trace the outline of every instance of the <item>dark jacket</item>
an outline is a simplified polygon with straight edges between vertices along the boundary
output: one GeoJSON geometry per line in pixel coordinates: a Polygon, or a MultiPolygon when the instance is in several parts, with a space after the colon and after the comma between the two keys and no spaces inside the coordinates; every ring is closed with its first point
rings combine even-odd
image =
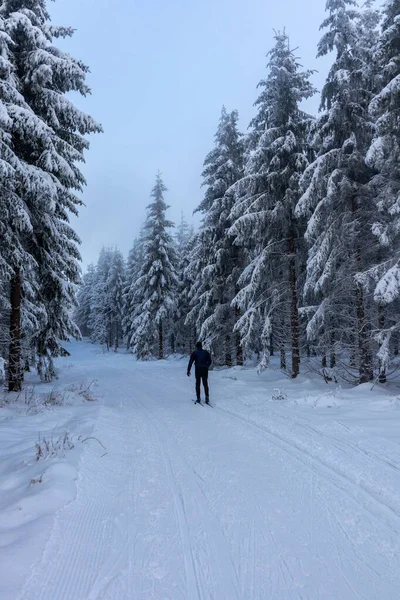
{"type": "Polygon", "coordinates": [[[194,362],[196,371],[198,369],[209,368],[211,364],[211,357],[208,351],[201,349],[196,349],[192,354],[189,361],[187,372],[189,373],[194,362]]]}

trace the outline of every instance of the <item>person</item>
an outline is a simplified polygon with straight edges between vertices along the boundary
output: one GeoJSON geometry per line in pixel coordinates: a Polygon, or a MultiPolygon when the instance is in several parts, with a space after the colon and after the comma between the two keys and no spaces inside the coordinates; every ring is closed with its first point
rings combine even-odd
{"type": "Polygon", "coordinates": [[[199,340],[196,345],[196,348],[191,355],[188,366],[187,375],[190,376],[193,363],[195,364],[196,392],[196,403],[200,403],[200,386],[202,381],[204,387],[205,397],[205,401],[208,405],[209,403],[208,371],[211,364],[211,357],[208,351],[202,348],[202,344],[199,340]]]}

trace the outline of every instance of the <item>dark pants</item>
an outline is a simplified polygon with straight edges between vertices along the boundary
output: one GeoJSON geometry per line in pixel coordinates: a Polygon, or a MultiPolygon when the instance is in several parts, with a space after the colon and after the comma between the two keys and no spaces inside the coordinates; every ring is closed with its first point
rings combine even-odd
{"type": "Polygon", "coordinates": [[[200,390],[201,380],[203,383],[206,398],[207,399],[209,398],[208,375],[208,368],[199,368],[195,370],[196,384],[196,395],[197,399],[200,399],[200,390]]]}

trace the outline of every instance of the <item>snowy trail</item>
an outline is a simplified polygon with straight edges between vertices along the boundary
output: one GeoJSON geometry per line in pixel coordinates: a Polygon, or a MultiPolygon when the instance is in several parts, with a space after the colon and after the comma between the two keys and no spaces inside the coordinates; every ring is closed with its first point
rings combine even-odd
{"type": "Polygon", "coordinates": [[[318,422],[270,407],[249,410],[217,374],[212,374],[212,397],[217,399],[215,409],[196,407],[190,402],[192,380],[188,383],[183,362],[137,363],[129,356],[87,357],[82,353],[79,367],[98,378],[102,404],[93,434],[108,448],[107,456],[95,441],[86,448],[81,461],[77,498],[59,513],[42,559],[37,563],[17,600],[266,600],[397,600],[400,596],[400,465],[397,445],[363,441],[353,427],[334,420],[328,432],[318,422]]]}

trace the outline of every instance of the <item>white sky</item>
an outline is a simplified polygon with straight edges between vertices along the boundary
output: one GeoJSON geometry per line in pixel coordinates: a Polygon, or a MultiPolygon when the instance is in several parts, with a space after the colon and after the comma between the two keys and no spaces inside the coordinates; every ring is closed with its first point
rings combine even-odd
{"type": "MultiPolygon", "coordinates": [[[[285,27],[304,67],[318,70],[314,77],[314,85],[321,90],[330,60],[315,59],[317,43],[321,35],[319,27],[324,17],[325,0],[152,0],[57,0],[49,6],[54,24],[72,26],[77,30],[73,38],[62,42],[63,48],[90,66],[91,72],[88,80],[93,95],[85,99],[76,98],[77,104],[103,124],[105,133],[91,138],[91,145],[84,171],[88,184],[83,198],[86,205],[74,225],[82,240],[83,265],[96,261],[102,245],[117,245],[126,255],[142,224],[157,170],[161,171],[168,189],[166,200],[171,206],[168,217],[178,222],[182,209],[188,221],[192,221],[192,212],[202,198],[201,175],[203,160],[211,149],[222,105],[239,110],[241,127],[244,131],[254,113],[253,104],[257,97],[256,85],[266,74],[266,55],[273,43],[273,30],[285,27]]],[[[307,104],[311,112],[317,111],[320,98],[316,97],[307,104]]]]}

